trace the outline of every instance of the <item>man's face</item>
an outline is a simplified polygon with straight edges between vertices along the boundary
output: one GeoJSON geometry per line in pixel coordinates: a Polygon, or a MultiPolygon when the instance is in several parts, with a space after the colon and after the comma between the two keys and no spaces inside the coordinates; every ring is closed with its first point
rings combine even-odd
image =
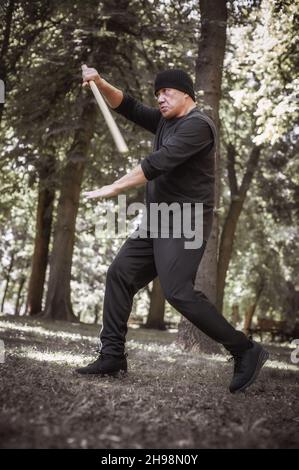
{"type": "Polygon", "coordinates": [[[188,95],[185,93],[179,90],[171,88],[162,88],[157,91],[156,95],[159,107],[161,113],[164,118],[169,119],[175,117],[180,117],[184,113],[186,102],[188,95]]]}

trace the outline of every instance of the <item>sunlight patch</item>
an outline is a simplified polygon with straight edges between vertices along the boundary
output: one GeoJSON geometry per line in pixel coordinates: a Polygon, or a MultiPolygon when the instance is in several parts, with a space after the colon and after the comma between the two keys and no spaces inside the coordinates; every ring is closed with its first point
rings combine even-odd
{"type": "Polygon", "coordinates": [[[44,327],[38,326],[33,326],[26,324],[24,325],[20,324],[16,324],[12,322],[6,321],[0,322],[0,329],[5,330],[16,330],[22,332],[35,333],[42,336],[52,337],[64,339],[77,340],[87,339],[87,340],[97,344],[99,338],[95,337],[86,335],[82,335],[79,333],[72,333],[61,331],[52,331],[44,327]]]}
{"type": "Polygon", "coordinates": [[[128,340],[126,344],[132,349],[132,350],[137,349],[149,352],[154,352],[161,353],[165,354],[166,352],[171,351],[177,353],[183,354],[182,350],[173,342],[173,343],[165,345],[162,345],[157,343],[145,344],[139,341],[138,341],[131,339],[132,340],[128,340]]]}
{"type": "MultiPolygon", "coordinates": [[[[288,362],[282,362],[278,360],[268,360],[264,366],[262,367],[265,368],[271,368],[285,370],[299,371],[299,369],[297,365],[286,363],[288,362]]],[[[218,362],[228,362],[227,356],[215,355],[213,355],[201,354],[208,359],[218,362]]]]}
{"type": "Polygon", "coordinates": [[[62,363],[76,366],[84,361],[90,361],[94,358],[91,356],[85,356],[78,354],[69,353],[60,351],[56,352],[42,351],[36,351],[22,347],[17,354],[17,356],[31,359],[36,360],[41,362],[62,363]]]}

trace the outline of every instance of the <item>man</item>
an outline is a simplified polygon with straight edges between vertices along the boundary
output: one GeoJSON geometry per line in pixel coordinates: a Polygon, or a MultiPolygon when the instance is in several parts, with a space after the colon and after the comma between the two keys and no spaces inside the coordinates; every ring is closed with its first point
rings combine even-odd
{"type": "Polygon", "coordinates": [[[148,214],[152,205],[157,203],[176,204],[172,220],[168,219],[167,224],[172,231],[168,237],[164,237],[165,219],[153,227],[149,216],[143,226],[143,235],[128,237],[107,272],[106,287],[103,310],[103,324],[100,336],[100,356],[92,363],[76,371],[83,374],[111,374],[127,370],[125,347],[128,320],[131,310],[134,295],[158,275],[165,296],[169,303],[208,336],[223,345],[233,355],[235,362],[234,373],[230,387],[231,393],[244,390],[254,381],[269,354],[259,344],[250,340],[241,332],[234,329],[202,292],[194,291],[194,282],[198,266],[203,255],[212,226],[214,195],[216,129],[211,119],[197,109],[192,80],[185,71],[178,69],[167,70],[158,74],[155,80],[154,90],[160,109],[148,107],[108,83],[92,68],[86,68],[83,72],[83,86],[93,79],[112,109],[151,132],[155,134],[154,149],[135,169],[115,182],[98,190],[85,193],[88,198],[112,197],[129,188],[146,184],[146,203],[148,214]],[[174,232],[173,221],[187,202],[191,207],[191,222],[197,223],[196,203],[203,203],[202,224],[203,243],[196,249],[187,249],[185,243],[190,234],[184,232],[178,237],[174,232]]]}

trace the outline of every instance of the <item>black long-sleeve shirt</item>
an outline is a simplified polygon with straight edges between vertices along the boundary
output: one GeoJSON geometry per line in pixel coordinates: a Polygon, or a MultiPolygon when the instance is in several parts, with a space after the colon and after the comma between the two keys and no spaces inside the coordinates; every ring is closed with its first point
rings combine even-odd
{"type": "Polygon", "coordinates": [[[180,206],[184,203],[203,203],[203,236],[206,240],[210,233],[213,218],[214,198],[215,164],[216,130],[214,123],[207,115],[194,108],[186,115],[165,120],[158,109],[146,106],[136,100],[128,94],[124,94],[123,102],[114,110],[128,119],[155,134],[155,138],[152,152],[141,161],[141,167],[148,181],[146,187],[146,205],[148,211],[151,203],[165,203],[170,204],[176,201],[180,206]]]}

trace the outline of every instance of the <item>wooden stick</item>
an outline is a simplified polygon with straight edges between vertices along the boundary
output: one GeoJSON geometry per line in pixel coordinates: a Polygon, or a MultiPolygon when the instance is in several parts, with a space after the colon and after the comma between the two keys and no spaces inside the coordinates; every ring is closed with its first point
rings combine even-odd
{"type": "MultiPolygon", "coordinates": [[[[94,81],[89,81],[89,85],[100,108],[106,122],[114,140],[117,148],[119,152],[124,153],[128,152],[128,148],[112,115],[108,107],[97,86],[94,81]]],[[[84,70],[88,67],[86,65],[82,65],[82,70],[84,70]]]]}

